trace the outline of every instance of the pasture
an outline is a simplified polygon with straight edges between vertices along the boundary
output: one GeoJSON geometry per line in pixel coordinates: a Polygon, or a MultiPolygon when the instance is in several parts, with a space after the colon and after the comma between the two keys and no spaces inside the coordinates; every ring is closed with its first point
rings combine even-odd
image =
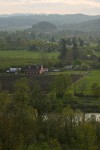
{"type": "Polygon", "coordinates": [[[37,59],[41,57],[46,56],[50,58],[55,57],[53,58],[58,58],[56,57],[60,54],[56,52],[49,53],[43,52],[39,52],[25,51],[27,50],[23,51],[15,51],[11,50],[13,51],[0,51],[0,57],[14,58],[22,58],[27,59],[25,58],[29,59],[27,58],[36,59],[37,59]]]}
{"type": "Polygon", "coordinates": [[[77,70],[79,71],[75,70],[68,70],[64,71],[54,72],[49,72],[48,75],[60,75],[62,74],[65,75],[63,74],[68,75],[83,75],[87,73],[87,71],[81,71],[77,70]]]}
{"type": "Polygon", "coordinates": [[[82,88],[84,94],[88,94],[91,95],[92,94],[91,85],[92,87],[93,83],[96,83],[100,85],[100,70],[94,70],[92,71],[86,73],[88,74],[84,74],[84,77],[77,82],[75,83],[75,87],[78,93],[82,88]]]}
{"type": "Polygon", "coordinates": [[[59,53],[55,52],[49,53],[42,52],[38,52],[22,51],[0,51],[0,69],[5,69],[11,67],[19,67],[27,65],[31,65],[35,63],[35,64],[39,64],[48,65],[54,64],[58,62],[58,59],[59,53]]]}
{"type": "Polygon", "coordinates": [[[95,55],[98,57],[100,57],[100,52],[95,52],[95,55]]]}

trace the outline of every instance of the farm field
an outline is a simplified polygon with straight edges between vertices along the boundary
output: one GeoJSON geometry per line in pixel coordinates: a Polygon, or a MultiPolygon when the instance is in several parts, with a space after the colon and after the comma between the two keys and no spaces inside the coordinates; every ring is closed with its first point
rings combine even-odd
{"type": "Polygon", "coordinates": [[[56,63],[58,61],[58,57],[59,53],[55,52],[49,53],[33,52],[27,51],[0,51],[0,69],[4,69],[10,67],[22,66],[27,65],[34,64],[34,63],[38,64],[42,64],[47,65],[48,63],[51,64],[56,63]]]}

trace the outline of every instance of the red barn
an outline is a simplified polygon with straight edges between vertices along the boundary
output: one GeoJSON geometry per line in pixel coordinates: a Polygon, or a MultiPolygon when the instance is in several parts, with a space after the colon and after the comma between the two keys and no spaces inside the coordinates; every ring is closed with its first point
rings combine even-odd
{"type": "Polygon", "coordinates": [[[44,73],[44,70],[42,65],[31,65],[33,66],[29,66],[25,69],[25,73],[30,74],[40,74],[44,73]]]}

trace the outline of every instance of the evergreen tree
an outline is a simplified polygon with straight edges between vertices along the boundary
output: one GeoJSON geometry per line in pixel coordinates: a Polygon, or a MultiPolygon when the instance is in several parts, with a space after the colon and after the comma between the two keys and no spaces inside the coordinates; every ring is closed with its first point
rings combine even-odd
{"type": "Polygon", "coordinates": [[[73,59],[76,60],[78,56],[78,47],[77,42],[75,37],[74,36],[73,42],[73,46],[72,50],[73,54],[73,59]]]}
{"type": "Polygon", "coordinates": [[[60,58],[61,62],[63,65],[66,64],[66,58],[67,54],[66,41],[65,39],[61,39],[60,44],[60,58]]]}

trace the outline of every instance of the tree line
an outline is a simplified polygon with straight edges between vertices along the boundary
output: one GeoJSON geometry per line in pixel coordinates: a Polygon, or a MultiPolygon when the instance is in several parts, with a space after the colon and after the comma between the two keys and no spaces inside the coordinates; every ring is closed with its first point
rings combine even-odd
{"type": "MultiPolygon", "coordinates": [[[[100,38],[97,36],[89,36],[85,35],[85,36],[80,35],[78,36],[74,35],[70,35],[67,31],[66,34],[66,35],[59,36],[62,34],[60,32],[59,35],[54,35],[50,33],[46,34],[48,33],[40,32],[36,32],[33,30],[32,29],[30,30],[27,29],[27,30],[11,32],[12,31],[6,32],[8,31],[0,31],[0,50],[12,50],[10,49],[17,50],[28,50],[37,51],[43,49],[49,52],[50,47],[53,47],[53,50],[50,51],[58,50],[56,51],[59,51],[60,50],[52,46],[56,44],[62,39],[65,39],[66,41],[66,45],[71,46],[73,46],[73,43],[77,43],[77,45],[81,47],[85,46],[89,47],[91,43],[94,43],[94,45],[100,46],[100,38]],[[60,38],[58,40],[56,37],[56,36],[60,38]]],[[[55,34],[57,34],[56,32],[55,34]]]]}

